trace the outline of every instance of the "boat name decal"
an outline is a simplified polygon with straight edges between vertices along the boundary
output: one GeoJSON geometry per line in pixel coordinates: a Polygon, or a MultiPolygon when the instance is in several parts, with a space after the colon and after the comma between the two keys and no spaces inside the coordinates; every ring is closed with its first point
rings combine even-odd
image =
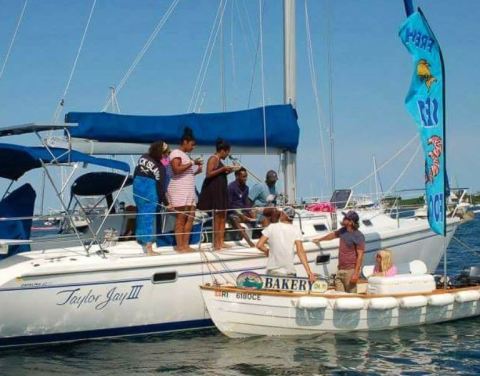
{"type": "Polygon", "coordinates": [[[328,288],[328,281],[319,277],[315,282],[310,282],[307,278],[284,276],[260,275],[254,272],[248,271],[239,274],[236,281],[237,283],[237,287],[255,290],[255,289],[276,290],[293,291],[306,292],[311,291],[320,293],[325,292],[328,288]]]}
{"type": "Polygon", "coordinates": [[[267,276],[265,279],[265,289],[287,290],[300,291],[306,291],[310,290],[313,283],[305,279],[284,278],[267,276]]]}
{"type": "Polygon", "coordinates": [[[62,299],[57,304],[58,306],[69,305],[75,306],[78,309],[83,306],[89,305],[93,305],[96,310],[104,310],[108,305],[118,304],[120,307],[126,300],[135,300],[139,298],[142,287],[142,285],[133,285],[128,289],[120,289],[116,287],[111,288],[106,294],[96,293],[91,289],[86,293],[80,288],[63,290],[56,293],[62,299]]]}
{"type": "Polygon", "coordinates": [[[37,288],[49,286],[51,284],[48,282],[25,282],[20,285],[21,288],[37,288]]]}
{"type": "Polygon", "coordinates": [[[261,300],[261,296],[259,294],[253,293],[247,292],[249,293],[245,293],[241,292],[243,293],[237,293],[236,296],[237,299],[248,300],[261,300]]]}

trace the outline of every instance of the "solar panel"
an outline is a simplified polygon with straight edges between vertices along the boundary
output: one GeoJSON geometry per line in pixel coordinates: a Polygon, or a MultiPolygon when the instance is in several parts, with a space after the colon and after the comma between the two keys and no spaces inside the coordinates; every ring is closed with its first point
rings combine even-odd
{"type": "Polygon", "coordinates": [[[335,190],[330,201],[333,205],[334,204],[337,209],[344,209],[346,206],[352,194],[352,190],[350,189],[341,189],[339,190],[335,190]]]}

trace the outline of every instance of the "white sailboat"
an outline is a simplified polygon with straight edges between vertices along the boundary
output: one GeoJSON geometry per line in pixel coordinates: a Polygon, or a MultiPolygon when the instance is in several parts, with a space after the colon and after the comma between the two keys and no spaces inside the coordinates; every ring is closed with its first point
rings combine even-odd
{"type": "MultiPolygon", "coordinates": [[[[156,249],[160,256],[146,257],[137,241],[103,237],[104,230],[112,229],[121,235],[128,219],[128,214],[111,214],[115,199],[107,213],[89,224],[90,231],[86,237],[76,231],[69,236],[38,240],[45,243],[32,244],[32,251],[9,255],[9,248],[23,244],[31,244],[31,240],[1,239],[0,244],[6,256],[0,262],[0,346],[11,346],[163,332],[200,328],[213,325],[198,288],[192,288],[210,281],[212,275],[220,281],[232,281],[241,271],[252,270],[261,273],[265,271],[266,259],[259,251],[240,241],[231,241],[232,248],[218,253],[213,252],[209,243],[198,242],[198,252],[179,254],[169,245],[156,249]]],[[[375,252],[383,247],[393,250],[395,261],[402,264],[416,258],[425,262],[428,272],[434,272],[445,250],[445,240],[431,231],[426,220],[393,217],[379,209],[362,209],[358,211],[366,239],[366,263],[372,263],[375,252]]],[[[308,260],[315,274],[327,276],[336,269],[338,240],[322,244],[321,250],[308,239],[336,229],[342,217],[343,206],[339,205],[335,213],[314,213],[300,208],[294,224],[303,230],[308,260]]],[[[295,0],[285,0],[285,104],[295,105],[295,0]]],[[[145,150],[146,144],[100,143],[86,139],[76,140],[68,137],[64,153],[69,157],[71,148],[82,150],[81,144],[89,148],[88,152],[99,154],[115,154],[121,150],[125,153],[136,154],[145,150]]],[[[269,152],[283,156],[283,169],[285,192],[291,202],[296,198],[295,163],[295,152],[269,146],[269,152]]],[[[69,132],[83,124],[9,127],[0,130],[0,135],[7,135],[63,129],[69,132]]],[[[446,245],[462,220],[452,216],[448,220],[446,245]]],[[[41,158],[41,167],[61,164],[58,158],[41,158]]],[[[253,153],[263,152],[263,147],[258,145],[248,148],[236,147],[237,150],[253,153]]],[[[122,169],[126,183],[128,171],[122,169]]],[[[45,150],[50,151],[52,146],[45,144],[45,150]]]]}

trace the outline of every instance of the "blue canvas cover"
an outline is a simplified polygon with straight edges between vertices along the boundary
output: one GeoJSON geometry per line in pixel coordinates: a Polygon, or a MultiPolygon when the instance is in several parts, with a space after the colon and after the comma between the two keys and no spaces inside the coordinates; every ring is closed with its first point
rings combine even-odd
{"type": "Polygon", "coordinates": [[[132,185],[133,179],[130,175],[126,180],[126,176],[120,174],[109,172],[89,172],[77,178],[71,186],[71,193],[78,196],[106,196],[120,189],[122,186],[127,187],[132,185]]]}
{"type": "Polygon", "coordinates": [[[168,143],[177,144],[186,126],[192,129],[199,145],[214,145],[218,137],[228,140],[232,146],[251,147],[264,147],[265,136],[264,131],[264,118],[266,125],[266,138],[268,147],[296,152],[299,139],[299,130],[296,110],[290,105],[272,105],[265,107],[265,118],[263,108],[258,108],[232,112],[212,113],[195,113],[167,116],[144,116],[116,114],[101,112],[71,112],[66,114],[65,121],[69,123],[78,123],[78,126],[70,130],[70,136],[104,142],[150,143],[160,139],[168,143]]]}
{"type": "Polygon", "coordinates": [[[60,148],[31,147],[12,144],[8,144],[0,143],[0,159],[2,162],[0,165],[0,177],[16,180],[22,176],[26,172],[32,169],[41,167],[41,160],[45,163],[51,163],[56,157],[59,163],[75,162],[79,162],[92,164],[105,167],[129,172],[130,168],[128,164],[123,162],[104,158],[98,158],[76,151],[60,148]]]}
{"type": "MultiPolygon", "coordinates": [[[[27,183],[16,189],[0,202],[0,226],[0,239],[5,239],[26,240],[30,239],[33,212],[36,195],[31,185],[27,183]],[[5,218],[18,218],[21,217],[27,217],[30,219],[6,220],[2,220],[5,218]]],[[[7,255],[0,255],[0,259],[22,252],[26,252],[30,250],[30,246],[27,244],[23,245],[10,245],[9,250],[7,255]]]]}

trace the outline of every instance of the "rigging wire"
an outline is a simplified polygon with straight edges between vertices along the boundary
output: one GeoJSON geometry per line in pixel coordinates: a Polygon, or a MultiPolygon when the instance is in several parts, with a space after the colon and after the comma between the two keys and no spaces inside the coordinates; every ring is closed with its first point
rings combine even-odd
{"type": "Polygon", "coordinates": [[[304,4],[305,16],[305,21],[307,41],[307,55],[309,66],[311,82],[315,103],[317,122],[320,134],[321,157],[323,162],[325,183],[328,181],[327,164],[325,152],[324,137],[323,131],[328,131],[322,127],[321,114],[321,109],[317,85],[317,78],[314,59],[312,39],[311,37],[310,20],[308,9],[308,0],[305,0],[304,4]]]}
{"type": "MultiPolygon", "coordinates": [[[[376,171],[377,173],[380,171],[394,160],[404,151],[416,140],[419,138],[418,134],[417,134],[413,137],[402,147],[393,155],[386,161],[381,164],[381,165],[377,167],[376,171]]],[[[369,179],[373,176],[374,176],[375,172],[372,172],[355,184],[350,187],[351,191],[352,190],[363,183],[369,179]]]]}
{"type": "Polygon", "coordinates": [[[224,23],[223,18],[220,24],[220,42],[219,46],[220,64],[220,82],[222,111],[226,112],[226,104],[227,106],[226,98],[225,75],[225,48],[224,27],[224,23]]]}
{"type": "Polygon", "coordinates": [[[419,143],[414,153],[409,160],[406,165],[397,178],[390,187],[384,194],[388,194],[393,192],[393,190],[398,183],[407,171],[408,169],[415,159],[420,150],[421,146],[421,144],[419,143]]]}
{"type": "Polygon", "coordinates": [[[330,147],[331,180],[332,192],[335,190],[335,160],[334,137],[334,126],[333,103],[333,79],[332,56],[332,40],[331,33],[332,35],[331,24],[331,18],[333,14],[333,11],[331,7],[331,1],[327,0],[327,41],[327,58],[328,80],[328,94],[329,112],[328,110],[329,118],[329,125],[330,147]]]}
{"type": "MultiPolygon", "coordinates": [[[[155,39],[166,23],[177,6],[180,0],[173,0],[169,7],[157,24],[142,48],[137,55],[127,71],[116,87],[116,96],[120,92],[125,85],[129,78],[148,50],[155,39]]],[[[103,108],[102,111],[106,111],[106,109],[110,106],[112,99],[110,96],[103,108]]]]}
{"type": "Polygon", "coordinates": [[[9,45],[9,47],[5,56],[4,61],[0,70],[0,79],[1,79],[5,70],[8,61],[16,39],[17,34],[24,16],[25,12],[28,2],[28,0],[25,0],[24,4],[19,16],[13,35],[9,45]]]}
{"type": "Polygon", "coordinates": [[[255,45],[253,42],[253,46],[250,46],[248,35],[245,24],[244,25],[243,17],[238,4],[239,0],[235,0],[231,3],[234,3],[238,16],[238,22],[240,26],[241,31],[240,33],[243,37],[243,41],[245,49],[248,50],[249,53],[253,55],[252,49],[253,50],[255,49],[255,45]]]}
{"type": "Polygon", "coordinates": [[[57,123],[62,111],[69,88],[74,74],[76,70],[77,65],[84,43],[95,8],[97,0],[93,0],[88,18],[82,36],[70,73],[62,96],[57,106],[53,116],[54,123],[57,123]]]}
{"type": "Polygon", "coordinates": [[[201,93],[208,69],[213,51],[215,46],[220,24],[222,21],[224,13],[228,0],[224,1],[220,0],[216,15],[213,23],[204,53],[202,59],[200,67],[195,83],[192,95],[189,104],[188,108],[188,112],[191,112],[198,108],[199,101],[201,97],[201,93]]]}
{"type": "MultiPolygon", "coordinates": [[[[249,95],[248,97],[247,108],[250,108],[253,91],[256,75],[256,71],[258,59],[260,44],[260,31],[259,34],[257,38],[256,48],[255,49],[254,62],[252,72],[252,76],[250,84],[249,95]]],[[[262,19],[261,23],[263,24],[263,16],[262,19]]],[[[263,8],[265,5],[265,3],[263,3],[263,8]]]]}
{"type": "MultiPolygon", "coordinates": [[[[248,33],[244,22],[242,12],[238,4],[240,0],[235,0],[236,9],[238,14],[238,18],[241,30],[241,34],[243,38],[244,47],[248,52],[250,60],[252,60],[252,66],[255,62],[256,56],[258,53],[258,36],[257,38],[257,42],[255,43],[253,35],[251,37],[249,31],[248,33]]],[[[251,25],[249,15],[247,12],[247,18],[248,22],[249,30],[251,30],[251,25]]],[[[253,31],[250,32],[253,34],[253,31]]]]}
{"type": "Polygon", "coordinates": [[[193,111],[194,100],[196,97],[198,86],[200,82],[200,78],[202,74],[211,42],[213,37],[217,22],[219,16],[222,8],[222,0],[220,0],[214,20],[212,25],[207,43],[202,59],[200,66],[195,82],[194,87],[188,108],[188,112],[193,111]]]}
{"type": "Polygon", "coordinates": [[[235,61],[234,34],[234,16],[235,4],[236,0],[232,0],[231,4],[230,25],[230,51],[231,57],[232,79],[232,85],[234,94],[234,98],[236,98],[238,90],[237,82],[236,67],[235,61]]]}
{"type": "MultiPolygon", "coordinates": [[[[193,111],[199,111],[200,107],[199,101],[202,94],[202,90],[206,79],[211,59],[218,36],[222,22],[223,22],[223,18],[228,1],[229,0],[224,1],[219,20],[214,36],[213,42],[211,46],[210,52],[207,59],[205,67],[200,84],[198,88],[197,94],[197,98],[194,104],[193,111]]],[[[205,96],[204,94],[203,98],[204,100],[205,96]]]]}
{"type": "Polygon", "coordinates": [[[249,36],[251,40],[252,46],[256,45],[255,44],[254,42],[255,40],[254,33],[251,21],[250,20],[250,13],[248,12],[245,0],[241,0],[242,6],[242,8],[244,12],[245,13],[247,26],[248,26],[249,36]]]}
{"type": "Polygon", "coordinates": [[[258,0],[259,6],[259,28],[260,44],[259,42],[260,48],[260,60],[261,82],[262,104],[263,133],[264,139],[264,156],[266,160],[267,154],[267,127],[266,120],[265,97],[265,82],[264,65],[263,42],[263,10],[264,0],[258,0]]]}

